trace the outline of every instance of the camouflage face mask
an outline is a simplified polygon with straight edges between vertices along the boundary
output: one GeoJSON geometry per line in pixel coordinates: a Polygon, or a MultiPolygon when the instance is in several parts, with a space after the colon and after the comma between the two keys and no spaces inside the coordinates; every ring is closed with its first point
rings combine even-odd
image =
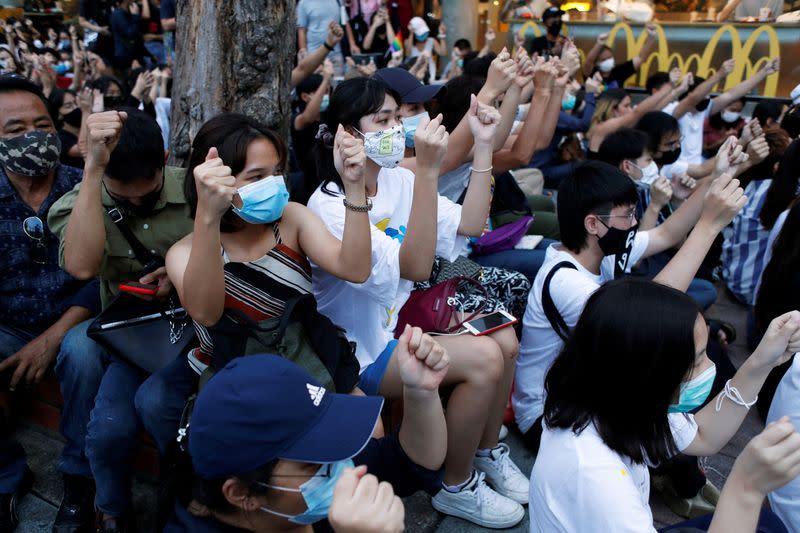
{"type": "Polygon", "coordinates": [[[48,175],[59,163],[61,148],[60,139],[56,133],[35,131],[5,139],[0,139],[0,164],[8,170],[18,174],[31,177],[44,176],[48,175]]]}

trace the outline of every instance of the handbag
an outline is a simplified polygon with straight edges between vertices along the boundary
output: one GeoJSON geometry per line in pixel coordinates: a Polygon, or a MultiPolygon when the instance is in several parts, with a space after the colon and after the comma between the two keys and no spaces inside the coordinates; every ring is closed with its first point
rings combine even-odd
{"type": "MultiPolygon", "coordinates": [[[[87,336],[113,354],[148,373],[157,372],[188,351],[196,340],[190,317],[179,303],[175,294],[171,295],[167,303],[146,300],[127,293],[120,293],[95,319],[88,328],[87,336]]],[[[115,207],[106,211],[131,247],[137,260],[145,267],[141,275],[147,274],[164,265],[163,259],[150,251],[137,239],[125,222],[122,213],[115,207]]]]}
{"type": "Polygon", "coordinates": [[[471,260],[464,256],[459,256],[452,262],[442,257],[436,256],[430,280],[431,284],[435,284],[443,282],[456,277],[463,277],[475,279],[480,279],[481,271],[481,265],[471,260]]]}
{"type": "Polygon", "coordinates": [[[399,314],[397,326],[395,330],[395,338],[399,338],[407,324],[412,326],[421,328],[424,332],[443,333],[452,333],[457,331],[467,322],[478,316],[485,307],[485,303],[467,317],[450,327],[450,325],[458,300],[458,289],[464,284],[468,284],[478,288],[483,293],[485,301],[489,297],[485,288],[477,280],[467,277],[456,277],[437,284],[426,290],[419,290],[412,292],[399,314]]]}
{"type": "Polygon", "coordinates": [[[515,221],[488,232],[472,244],[474,252],[480,255],[489,254],[511,249],[517,244],[526,233],[533,220],[533,216],[525,216],[515,221]]]}

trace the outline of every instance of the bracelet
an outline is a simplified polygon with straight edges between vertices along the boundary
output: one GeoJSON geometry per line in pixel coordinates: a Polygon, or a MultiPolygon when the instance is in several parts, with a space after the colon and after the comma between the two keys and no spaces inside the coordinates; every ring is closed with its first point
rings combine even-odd
{"type": "Polygon", "coordinates": [[[493,166],[488,167],[490,168],[484,169],[476,169],[471,166],[469,168],[471,172],[480,173],[489,173],[493,170],[493,166]]]}
{"type": "Polygon", "coordinates": [[[366,204],[361,206],[353,204],[345,198],[343,200],[343,204],[345,208],[356,212],[370,212],[373,206],[371,199],[369,198],[366,199],[366,204]]]}
{"type": "Polygon", "coordinates": [[[715,406],[718,413],[721,410],[722,404],[726,397],[736,404],[744,407],[748,410],[758,401],[758,396],[751,402],[746,402],[741,395],[739,391],[735,387],[731,386],[731,380],[729,379],[726,383],[722,392],[718,395],[715,406]]]}
{"type": "Polygon", "coordinates": [[[324,40],[323,45],[330,51],[334,51],[334,46],[329,45],[326,40],[325,42],[324,40]]]}
{"type": "Polygon", "coordinates": [[[440,39],[444,39],[448,36],[445,34],[439,34],[438,36],[437,34],[437,39],[442,40],[440,39]]]}

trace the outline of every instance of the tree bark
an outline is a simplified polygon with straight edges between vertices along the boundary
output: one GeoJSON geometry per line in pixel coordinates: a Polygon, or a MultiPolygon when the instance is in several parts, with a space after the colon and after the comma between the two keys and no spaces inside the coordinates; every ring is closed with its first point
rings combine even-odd
{"type": "Polygon", "coordinates": [[[203,123],[221,112],[236,111],[249,116],[287,136],[289,131],[290,109],[290,80],[295,48],[295,0],[177,0],[176,57],[174,77],[170,133],[170,165],[184,166],[188,158],[192,140],[203,123]]]}

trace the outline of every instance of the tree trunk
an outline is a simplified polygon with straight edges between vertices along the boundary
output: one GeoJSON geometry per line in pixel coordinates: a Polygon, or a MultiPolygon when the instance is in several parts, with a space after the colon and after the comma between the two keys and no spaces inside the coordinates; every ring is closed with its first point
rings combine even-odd
{"type": "Polygon", "coordinates": [[[188,158],[192,140],[203,123],[221,112],[232,111],[243,113],[288,136],[290,113],[290,80],[295,48],[295,0],[178,0],[177,7],[176,63],[174,76],[170,134],[170,164],[184,166],[188,158]]]}

